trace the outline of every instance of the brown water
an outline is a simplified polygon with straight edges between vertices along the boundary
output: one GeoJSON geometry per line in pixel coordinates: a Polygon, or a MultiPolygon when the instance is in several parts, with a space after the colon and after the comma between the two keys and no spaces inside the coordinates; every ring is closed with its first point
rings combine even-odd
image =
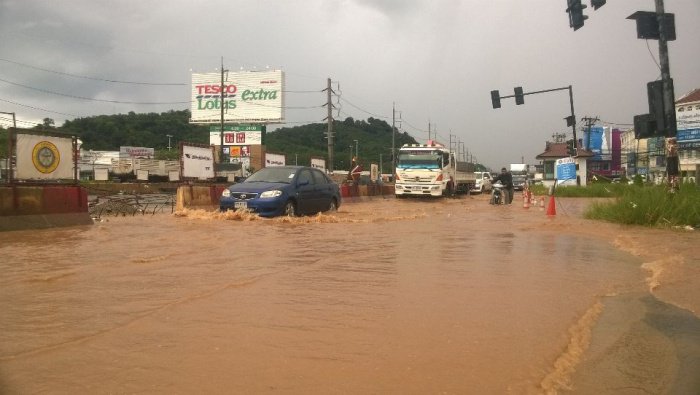
{"type": "Polygon", "coordinates": [[[90,227],[0,233],[0,393],[402,393],[516,393],[694,393],[700,385],[700,334],[697,316],[700,306],[700,239],[696,232],[638,229],[580,219],[581,200],[561,200],[555,218],[536,208],[488,205],[484,196],[435,201],[380,199],[343,205],[337,214],[301,218],[261,219],[254,216],[191,210],[172,215],[110,217],[90,227]]]}

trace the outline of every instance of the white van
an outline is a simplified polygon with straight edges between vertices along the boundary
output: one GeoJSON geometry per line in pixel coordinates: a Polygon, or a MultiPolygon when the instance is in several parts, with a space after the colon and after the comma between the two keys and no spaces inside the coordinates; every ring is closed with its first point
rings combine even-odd
{"type": "Polygon", "coordinates": [[[490,172],[474,172],[476,179],[475,183],[472,188],[470,192],[475,192],[482,193],[490,191],[492,188],[492,184],[491,182],[492,178],[490,172]]]}

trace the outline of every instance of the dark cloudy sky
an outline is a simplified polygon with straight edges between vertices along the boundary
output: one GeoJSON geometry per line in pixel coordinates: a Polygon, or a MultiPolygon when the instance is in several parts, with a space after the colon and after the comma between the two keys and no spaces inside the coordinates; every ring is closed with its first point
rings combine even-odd
{"type": "MultiPolygon", "coordinates": [[[[525,104],[517,107],[512,99],[503,99],[502,109],[492,110],[489,91],[499,89],[502,95],[511,95],[516,85],[528,92],[572,86],[577,120],[584,116],[599,117],[605,125],[629,129],[634,115],[647,112],[646,83],[659,78],[657,41],[637,40],[635,22],[625,18],[639,10],[654,11],[654,0],[612,0],[595,12],[588,6],[586,25],[575,32],[569,27],[565,0],[254,0],[166,1],[0,0],[0,112],[15,112],[22,127],[47,117],[61,125],[65,120],[94,115],[134,112],[159,112],[189,108],[191,72],[215,72],[223,59],[227,70],[282,69],[286,75],[286,117],[289,126],[322,121],[326,115],[324,107],[326,79],[331,77],[334,90],[338,93],[336,119],[379,117],[391,123],[392,102],[401,115],[401,128],[423,142],[428,136],[428,124],[441,142],[459,139],[479,161],[494,168],[522,159],[531,164],[554,133],[572,133],[563,120],[570,112],[568,91],[525,96],[525,104]]],[[[669,43],[671,70],[677,97],[700,86],[700,0],[665,0],[666,11],[676,15],[677,40],[669,43]]],[[[6,125],[6,116],[0,115],[0,122],[6,125]]]]}

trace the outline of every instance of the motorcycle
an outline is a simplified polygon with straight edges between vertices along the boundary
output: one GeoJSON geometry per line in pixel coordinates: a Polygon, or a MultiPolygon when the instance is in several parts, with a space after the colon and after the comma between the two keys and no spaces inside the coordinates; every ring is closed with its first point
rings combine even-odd
{"type": "Polygon", "coordinates": [[[499,182],[493,184],[492,187],[491,197],[489,203],[495,205],[507,204],[507,196],[508,192],[503,184],[499,182]]]}

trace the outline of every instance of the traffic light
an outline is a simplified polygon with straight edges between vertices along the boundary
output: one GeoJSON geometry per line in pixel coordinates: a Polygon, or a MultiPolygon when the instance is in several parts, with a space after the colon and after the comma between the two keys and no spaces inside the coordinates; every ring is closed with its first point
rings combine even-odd
{"type": "Polygon", "coordinates": [[[649,82],[647,86],[649,113],[653,120],[655,121],[657,130],[665,130],[665,112],[663,88],[663,80],[656,80],[658,81],[649,82]]]}
{"type": "Polygon", "coordinates": [[[563,118],[565,119],[567,123],[567,127],[569,127],[575,125],[575,117],[573,115],[563,118]]]}
{"type": "Polygon", "coordinates": [[[582,4],[580,0],[567,0],[567,7],[566,11],[568,12],[570,25],[575,31],[582,27],[583,27],[585,19],[589,18],[583,14],[583,9],[588,7],[582,4]]]}
{"type": "Polygon", "coordinates": [[[493,90],[491,91],[491,95],[492,105],[494,109],[496,109],[501,107],[500,100],[500,95],[498,90],[493,90]]]}
{"type": "Polygon", "coordinates": [[[576,156],[576,149],[574,139],[567,141],[567,154],[570,156],[576,156]]]}
{"type": "Polygon", "coordinates": [[[634,127],[635,139],[645,139],[656,135],[656,124],[655,117],[651,114],[643,114],[634,116],[634,127]]]}
{"type": "Polygon", "coordinates": [[[522,87],[515,87],[514,89],[515,99],[516,105],[519,105],[524,104],[524,100],[523,89],[522,87]]]}
{"type": "Polygon", "coordinates": [[[596,10],[606,4],[606,0],[591,0],[591,6],[592,6],[594,10],[596,10]]]}

